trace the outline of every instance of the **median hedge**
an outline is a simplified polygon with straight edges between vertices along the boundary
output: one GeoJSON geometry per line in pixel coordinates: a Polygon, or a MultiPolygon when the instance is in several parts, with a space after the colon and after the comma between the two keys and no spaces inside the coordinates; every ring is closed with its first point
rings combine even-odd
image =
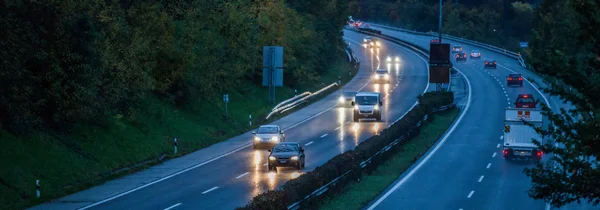
{"type": "MultiPolygon", "coordinates": [[[[397,146],[391,147],[389,151],[377,156],[373,157],[379,151],[397,139],[402,138],[406,139],[415,137],[420,131],[418,124],[431,120],[433,109],[448,105],[453,103],[454,97],[452,92],[441,91],[426,93],[418,97],[419,104],[406,114],[403,118],[382,131],[377,135],[373,136],[359,144],[355,149],[345,152],[334,157],[321,166],[310,172],[303,174],[297,178],[289,181],[278,189],[265,192],[256,196],[245,206],[236,209],[242,210],[251,209],[270,210],[287,209],[288,206],[303,199],[326,184],[348,172],[349,174],[337,182],[335,186],[330,186],[329,191],[340,189],[340,186],[345,184],[349,181],[359,179],[363,172],[368,173],[386,160],[391,155],[401,148],[397,146]],[[373,156],[370,163],[364,168],[360,169],[360,163],[366,160],[373,156]],[[427,115],[426,121],[423,121],[427,115]]],[[[308,202],[303,202],[302,206],[307,207],[317,199],[312,199],[308,202]]],[[[403,144],[404,141],[400,141],[399,145],[403,144]]]]}

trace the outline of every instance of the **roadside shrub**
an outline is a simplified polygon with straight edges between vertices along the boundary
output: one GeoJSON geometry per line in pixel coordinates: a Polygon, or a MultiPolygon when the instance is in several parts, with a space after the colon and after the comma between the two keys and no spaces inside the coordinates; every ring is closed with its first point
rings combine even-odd
{"type": "Polygon", "coordinates": [[[352,179],[359,178],[362,171],[369,171],[384,161],[392,153],[388,152],[384,155],[374,157],[368,167],[364,170],[360,168],[360,163],[366,160],[400,137],[404,135],[404,140],[399,143],[400,145],[408,139],[415,137],[419,134],[420,128],[416,126],[420,122],[424,124],[423,118],[427,115],[432,113],[434,108],[438,108],[453,103],[453,92],[429,92],[418,97],[419,103],[400,120],[393,124],[376,135],[360,143],[355,149],[343,153],[336,156],[321,166],[310,172],[303,174],[297,178],[289,181],[282,186],[279,190],[265,192],[253,198],[247,206],[237,209],[285,209],[290,205],[301,200],[323,186],[347,172],[352,170],[351,175],[339,181],[333,186],[329,186],[330,189],[338,189],[352,179]]]}

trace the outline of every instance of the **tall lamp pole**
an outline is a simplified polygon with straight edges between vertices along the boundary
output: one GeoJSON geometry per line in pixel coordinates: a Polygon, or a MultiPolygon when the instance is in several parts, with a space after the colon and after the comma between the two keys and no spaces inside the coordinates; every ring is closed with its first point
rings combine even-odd
{"type": "Polygon", "coordinates": [[[440,0],[439,3],[440,7],[439,5],[439,22],[438,26],[439,26],[438,30],[439,36],[439,43],[442,43],[442,0],[440,0]]]}

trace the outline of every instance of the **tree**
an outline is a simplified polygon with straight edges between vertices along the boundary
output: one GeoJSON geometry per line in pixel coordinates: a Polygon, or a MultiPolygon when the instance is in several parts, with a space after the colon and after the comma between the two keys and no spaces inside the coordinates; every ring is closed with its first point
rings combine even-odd
{"type": "Polygon", "coordinates": [[[535,13],[534,22],[534,39],[531,44],[532,54],[536,55],[533,60],[533,66],[537,72],[543,74],[547,83],[552,84],[550,88],[543,90],[573,104],[574,109],[568,111],[563,109],[560,113],[550,113],[548,107],[544,107],[554,126],[545,131],[559,145],[547,144],[542,145],[543,150],[554,154],[550,161],[538,164],[535,168],[526,169],[525,173],[532,179],[532,187],[529,192],[530,196],[536,199],[543,199],[554,206],[559,207],[574,202],[588,201],[594,205],[600,204],[600,122],[600,71],[600,41],[600,34],[597,30],[600,26],[600,5],[594,0],[559,0],[555,1],[543,1],[535,13]]]}

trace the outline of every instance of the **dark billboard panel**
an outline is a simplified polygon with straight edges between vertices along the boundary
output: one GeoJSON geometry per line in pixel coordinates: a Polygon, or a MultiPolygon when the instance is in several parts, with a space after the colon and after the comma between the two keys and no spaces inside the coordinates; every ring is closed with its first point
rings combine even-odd
{"type": "Polygon", "coordinates": [[[430,59],[429,63],[432,64],[441,65],[445,65],[450,64],[450,45],[446,43],[430,43],[430,59]]]}
{"type": "Polygon", "coordinates": [[[430,66],[429,69],[430,78],[429,81],[431,83],[440,83],[449,84],[450,80],[450,67],[446,66],[430,66]]]}

